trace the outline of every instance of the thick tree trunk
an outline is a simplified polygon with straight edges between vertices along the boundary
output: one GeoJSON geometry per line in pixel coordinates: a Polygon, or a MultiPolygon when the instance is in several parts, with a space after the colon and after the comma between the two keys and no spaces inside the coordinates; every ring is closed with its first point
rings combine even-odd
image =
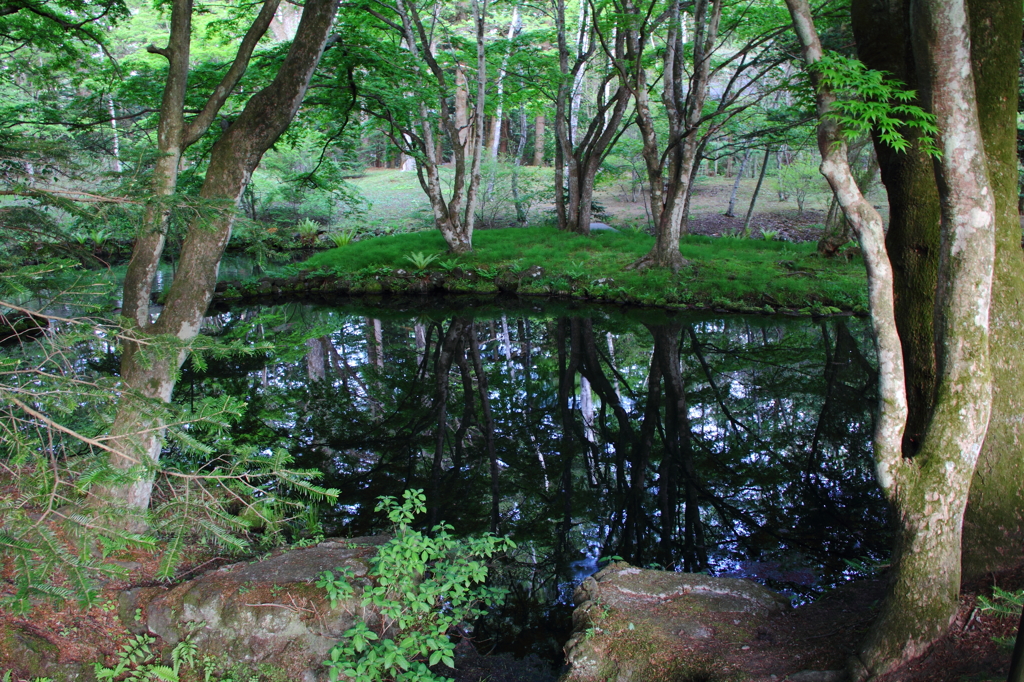
{"type": "Polygon", "coordinates": [[[987,428],[991,406],[991,376],[988,354],[989,318],[995,245],[995,206],[985,157],[972,77],[969,28],[963,0],[927,0],[912,8],[913,43],[926,100],[936,117],[942,158],[937,165],[942,203],[941,237],[935,322],[937,382],[934,411],[917,455],[895,461],[893,484],[883,485],[899,523],[889,593],[880,615],[852,668],[863,677],[880,674],[921,653],[946,631],[957,609],[960,580],[961,528],[970,485],[987,428]]]}
{"type": "Polygon", "coordinates": [[[990,352],[993,384],[992,411],[985,440],[971,488],[964,522],[963,563],[965,580],[1019,565],[1024,558],[1024,420],[1024,383],[1020,379],[1020,361],[1024,351],[1024,254],[1021,249],[1020,224],[1016,209],[1017,188],[1016,121],[1018,85],[1018,63],[1022,4],[1000,0],[968,0],[976,95],[983,131],[988,168],[996,202],[996,242],[990,326],[990,352]]]}
{"type": "MultiPolygon", "coordinates": [[[[915,146],[907,153],[899,153],[883,143],[876,141],[875,148],[889,201],[890,215],[886,244],[893,266],[896,295],[896,318],[905,359],[909,410],[903,446],[904,452],[912,456],[919,449],[933,408],[936,378],[933,317],[935,285],[937,279],[941,213],[932,159],[915,146]]],[[[879,3],[872,0],[855,0],[851,6],[859,54],[868,67],[888,71],[912,88],[917,89],[917,71],[909,35],[909,2],[894,0],[879,3]]]]}
{"type": "Polygon", "coordinates": [[[191,0],[175,0],[171,9],[170,34],[168,46],[161,50],[150,48],[168,58],[169,66],[162,99],[157,132],[157,159],[153,170],[152,197],[145,209],[142,226],[133,246],[133,252],[125,276],[122,310],[124,317],[143,328],[150,323],[149,309],[152,286],[163,252],[170,209],[169,201],[175,192],[185,130],[184,105],[189,68],[192,4],[191,0]]]}
{"type": "MultiPolygon", "coordinates": [[[[890,577],[890,589],[880,616],[858,656],[851,661],[850,676],[857,680],[880,674],[917,655],[946,630],[955,612],[959,587],[960,528],[970,482],[988,422],[991,394],[988,354],[988,320],[994,252],[994,206],[985,163],[970,66],[970,46],[963,3],[956,0],[924,0],[912,25],[920,31],[914,44],[919,63],[928,71],[925,83],[940,132],[939,144],[943,154],[939,169],[943,183],[942,250],[939,263],[936,348],[939,379],[933,416],[919,452],[912,459],[902,456],[902,431],[906,418],[906,389],[892,303],[892,281],[882,240],[880,221],[855,186],[835,124],[823,117],[831,104],[831,94],[814,72],[819,114],[819,147],[824,160],[821,167],[861,240],[868,268],[870,298],[880,365],[880,412],[875,437],[875,454],[879,481],[892,506],[897,525],[897,540],[890,577]]],[[[806,0],[787,0],[807,63],[813,64],[822,54],[806,0]]]]}
{"type": "MultiPolygon", "coordinates": [[[[996,255],[992,297],[990,351],[993,375],[993,403],[988,432],[973,481],[964,521],[963,562],[965,579],[1018,565],[1024,556],[1024,525],[1020,516],[1024,505],[1024,458],[1019,454],[1024,428],[1018,416],[1024,411],[1024,390],[1017,367],[1024,340],[1024,259],[1020,247],[1019,219],[1014,210],[1017,189],[1016,122],[1020,6],[993,0],[970,0],[969,9],[975,90],[980,118],[986,122],[983,131],[988,168],[996,202],[996,255]]],[[[935,284],[938,266],[940,209],[932,162],[920,153],[898,154],[881,145],[875,145],[890,203],[890,224],[887,240],[896,274],[898,324],[906,358],[910,413],[903,451],[912,455],[919,448],[934,405],[936,377],[933,319],[935,284]]],[[[916,87],[917,72],[910,46],[909,3],[898,0],[875,2],[864,0],[853,3],[854,28],[861,57],[872,68],[888,70],[912,87],[916,87]]]]}
{"type": "Polygon", "coordinates": [[[175,192],[182,153],[207,132],[215,117],[245,72],[253,51],[272,21],[280,0],[265,0],[260,12],[243,38],[232,64],[197,116],[186,124],[184,113],[185,96],[189,70],[192,0],[177,0],[172,4],[169,42],[166,48],[148,47],[149,51],[168,58],[169,66],[161,104],[157,135],[157,160],[153,169],[152,197],[146,208],[141,228],[135,242],[125,277],[122,309],[125,317],[142,328],[149,324],[149,306],[153,283],[163,252],[172,198],[175,192]]]}
{"type": "MultiPolygon", "coordinates": [[[[145,335],[154,341],[145,352],[133,343],[126,344],[121,370],[125,390],[111,433],[117,446],[125,455],[112,457],[112,467],[124,469],[143,462],[150,470],[135,483],[98,491],[99,504],[110,503],[140,512],[148,507],[155,465],[160,453],[162,431],[143,403],[147,400],[169,401],[177,372],[186,355],[184,347],[197,334],[215,286],[219,262],[229,238],[238,202],[262,154],[279,138],[294,117],[323,50],[339,0],[311,0],[306,5],[295,40],[273,82],[251,98],[241,114],[214,145],[200,197],[211,205],[221,205],[212,219],[195,218],[188,228],[176,275],[159,319],[145,329],[145,335]]],[[[208,126],[206,112],[216,103],[215,112],[234,86],[223,92],[217,91],[195,121],[208,126]]],[[[270,12],[252,45],[265,30],[274,12],[270,12]]],[[[185,141],[197,130],[193,127],[184,133],[185,141]]],[[[244,43],[254,34],[251,29],[244,43]]],[[[234,72],[238,59],[229,72],[234,72]]]]}

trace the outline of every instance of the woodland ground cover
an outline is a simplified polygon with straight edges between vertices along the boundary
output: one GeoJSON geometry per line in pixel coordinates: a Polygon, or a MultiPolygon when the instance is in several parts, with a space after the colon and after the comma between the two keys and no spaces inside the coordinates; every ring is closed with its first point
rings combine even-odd
{"type": "MultiPolygon", "coordinates": [[[[831,194],[819,176],[803,186],[800,211],[794,195],[800,185],[792,177],[777,173],[764,185],[751,221],[752,238],[742,239],[743,209],[735,219],[724,216],[735,179],[723,176],[700,177],[691,207],[692,234],[682,237],[680,251],[689,264],[677,274],[665,269],[630,269],[630,265],[650,250],[654,242],[649,232],[645,189],[630,187],[632,175],[613,162],[604,174],[595,197],[599,217],[620,231],[596,231],[589,237],[555,229],[550,203],[534,206],[526,229],[482,229],[477,232],[472,253],[452,257],[429,215],[429,205],[412,172],[376,169],[348,181],[368,203],[366,215],[343,220],[330,230],[354,234],[351,244],[314,255],[297,269],[347,278],[356,286],[403,270],[423,277],[440,275],[463,280],[456,290],[480,292],[495,291],[494,277],[515,277],[519,293],[568,295],[629,303],[770,312],[780,309],[808,313],[867,312],[863,265],[853,249],[848,258],[830,259],[818,257],[813,240],[819,237],[831,194]],[[482,274],[469,281],[463,275],[471,271],[482,274]],[[529,268],[540,268],[524,278],[529,268]]],[[[494,226],[514,225],[514,211],[506,199],[507,172],[502,172],[492,194],[490,213],[494,226]]],[[[524,168],[534,184],[550,188],[551,168],[524,168]]],[[[737,194],[744,210],[755,190],[756,178],[743,178],[737,194]]]]}
{"type": "Polygon", "coordinates": [[[358,281],[411,271],[423,277],[434,273],[462,278],[467,275],[483,277],[478,286],[469,286],[470,291],[494,290],[493,278],[504,276],[518,279],[518,293],[569,295],[644,304],[713,307],[763,312],[788,309],[811,313],[866,312],[863,266],[857,259],[820,259],[813,243],[796,244],[764,239],[753,240],[731,237],[686,236],[681,242],[681,253],[688,263],[681,271],[627,269],[629,264],[650,250],[654,238],[641,232],[595,232],[590,238],[545,227],[479,231],[473,252],[455,258],[448,255],[442,238],[435,230],[367,239],[315,255],[300,267],[358,281]]]}

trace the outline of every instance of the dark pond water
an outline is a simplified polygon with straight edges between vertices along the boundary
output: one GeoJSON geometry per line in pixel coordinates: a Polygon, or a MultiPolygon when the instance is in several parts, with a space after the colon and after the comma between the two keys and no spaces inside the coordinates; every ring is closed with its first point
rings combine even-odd
{"type": "Polygon", "coordinates": [[[714,317],[589,307],[453,300],[447,306],[432,299],[405,308],[293,305],[230,311],[210,318],[211,334],[275,344],[276,355],[213,362],[200,374],[187,365],[175,396],[179,401],[226,392],[245,398],[248,410],[236,429],[240,439],[261,448],[284,448],[295,454],[300,466],[322,469],[325,484],[341,490],[339,503],[322,511],[327,534],[357,536],[384,529],[374,510],[376,497],[418,487],[426,490],[429,510],[424,527],[445,519],[463,533],[493,531],[514,538],[519,552],[498,578],[513,589],[508,606],[484,627],[505,647],[557,656],[574,586],[606,557],[619,556],[637,565],[749,577],[804,600],[856,574],[853,564],[882,560],[889,549],[884,506],[873,482],[870,447],[876,379],[866,322],[852,318],[822,320],[732,316],[714,317]]]}

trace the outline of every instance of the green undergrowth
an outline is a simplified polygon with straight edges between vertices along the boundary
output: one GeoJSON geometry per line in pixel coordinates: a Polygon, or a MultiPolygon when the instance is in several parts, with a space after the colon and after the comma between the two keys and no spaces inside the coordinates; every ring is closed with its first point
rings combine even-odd
{"type": "Polygon", "coordinates": [[[654,238],[641,232],[598,232],[589,237],[561,232],[551,227],[476,231],[473,252],[456,258],[447,252],[442,236],[434,230],[360,240],[316,255],[298,267],[309,274],[325,274],[350,281],[353,292],[378,293],[375,283],[385,282],[384,291],[401,291],[403,284],[428,279],[441,282],[445,290],[465,293],[513,290],[520,294],[562,295],[613,302],[690,308],[772,312],[783,310],[820,314],[847,312],[867,313],[864,267],[859,257],[824,259],[816,254],[814,244],[727,237],[683,236],[680,250],[689,264],[675,274],[663,269],[628,270],[628,266],[652,249],[654,238]]]}

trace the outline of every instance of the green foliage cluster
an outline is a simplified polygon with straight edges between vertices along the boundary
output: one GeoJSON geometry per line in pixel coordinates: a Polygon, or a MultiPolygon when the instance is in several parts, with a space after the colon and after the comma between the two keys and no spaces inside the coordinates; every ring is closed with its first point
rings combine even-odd
{"type": "Polygon", "coordinates": [[[887,72],[869,69],[860,61],[829,51],[813,66],[822,76],[824,82],[837,97],[828,116],[839,123],[846,138],[850,140],[876,133],[882,141],[897,151],[906,151],[911,145],[904,131],[910,129],[918,132],[921,148],[934,158],[941,155],[932,138],[938,132],[934,115],[911,103],[918,97],[915,90],[907,90],[901,81],[891,78],[887,72]]]}
{"type": "Polygon", "coordinates": [[[116,660],[112,667],[99,662],[95,663],[93,671],[96,680],[104,682],[256,682],[262,677],[258,674],[245,677],[230,671],[224,673],[216,658],[206,655],[200,656],[197,645],[189,638],[185,638],[171,649],[169,657],[170,665],[166,665],[164,656],[154,646],[156,639],[148,635],[140,634],[128,640],[117,654],[116,660]]]}
{"type": "MultiPolygon", "coordinates": [[[[447,679],[432,672],[429,667],[439,664],[454,667],[454,645],[448,636],[462,624],[484,613],[484,608],[500,605],[506,590],[487,586],[488,566],[486,560],[515,547],[511,541],[490,535],[460,540],[451,535],[452,526],[443,523],[434,527],[429,536],[411,527],[415,516],[425,511],[425,496],[422,490],[406,490],[400,504],[394,497],[382,496],[375,510],[385,512],[392,525],[394,537],[380,548],[368,571],[369,583],[362,588],[362,613],[357,615],[355,624],[331,650],[326,664],[330,669],[332,682],[344,677],[355,682],[440,682],[447,679]]],[[[338,574],[327,570],[316,584],[326,590],[333,607],[355,596],[354,577],[350,569],[339,569],[338,574]]]]}
{"type": "Polygon", "coordinates": [[[978,597],[978,609],[1002,617],[1020,617],[1022,608],[1024,608],[1024,590],[1018,591],[1009,591],[994,585],[991,599],[984,595],[978,597]]]}
{"type": "MultiPolygon", "coordinates": [[[[255,544],[274,543],[309,508],[290,494],[316,501],[335,498],[336,492],[314,484],[321,472],[294,468],[289,453],[234,443],[230,428],[244,411],[244,402],[228,395],[205,396],[177,406],[127,393],[107,367],[118,339],[132,339],[134,331],[98,313],[109,304],[110,286],[82,276],[81,269],[66,264],[24,268],[0,282],[0,324],[12,330],[18,320],[34,321],[29,333],[8,338],[0,363],[0,464],[10,479],[0,494],[0,549],[10,561],[15,590],[10,607],[29,609],[31,597],[78,598],[87,606],[96,599],[95,577],[122,571],[106,560],[132,548],[155,549],[159,538],[163,542],[159,577],[172,577],[187,547],[200,542],[229,551],[245,551],[255,544]],[[169,453],[159,464],[141,463],[124,470],[111,466],[108,455],[114,443],[109,435],[117,403],[112,396],[131,402],[139,417],[140,430],[156,423],[164,425],[169,453]],[[143,518],[147,533],[126,530],[123,509],[93,503],[96,488],[130,485],[142,476],[156,479],[154,502],[143,518]],[[73,310],[72,317],[38,312],[62,306],[73,310]],[[31,298],[32,309],[17,304],[31,298]]],[[[266,350],[247,343],[224,343],[203,335],[187,346],[171,338],[148,338],[143,354],[191,352],[191,366],[202,369],[207,362],[266,350]]]]}

